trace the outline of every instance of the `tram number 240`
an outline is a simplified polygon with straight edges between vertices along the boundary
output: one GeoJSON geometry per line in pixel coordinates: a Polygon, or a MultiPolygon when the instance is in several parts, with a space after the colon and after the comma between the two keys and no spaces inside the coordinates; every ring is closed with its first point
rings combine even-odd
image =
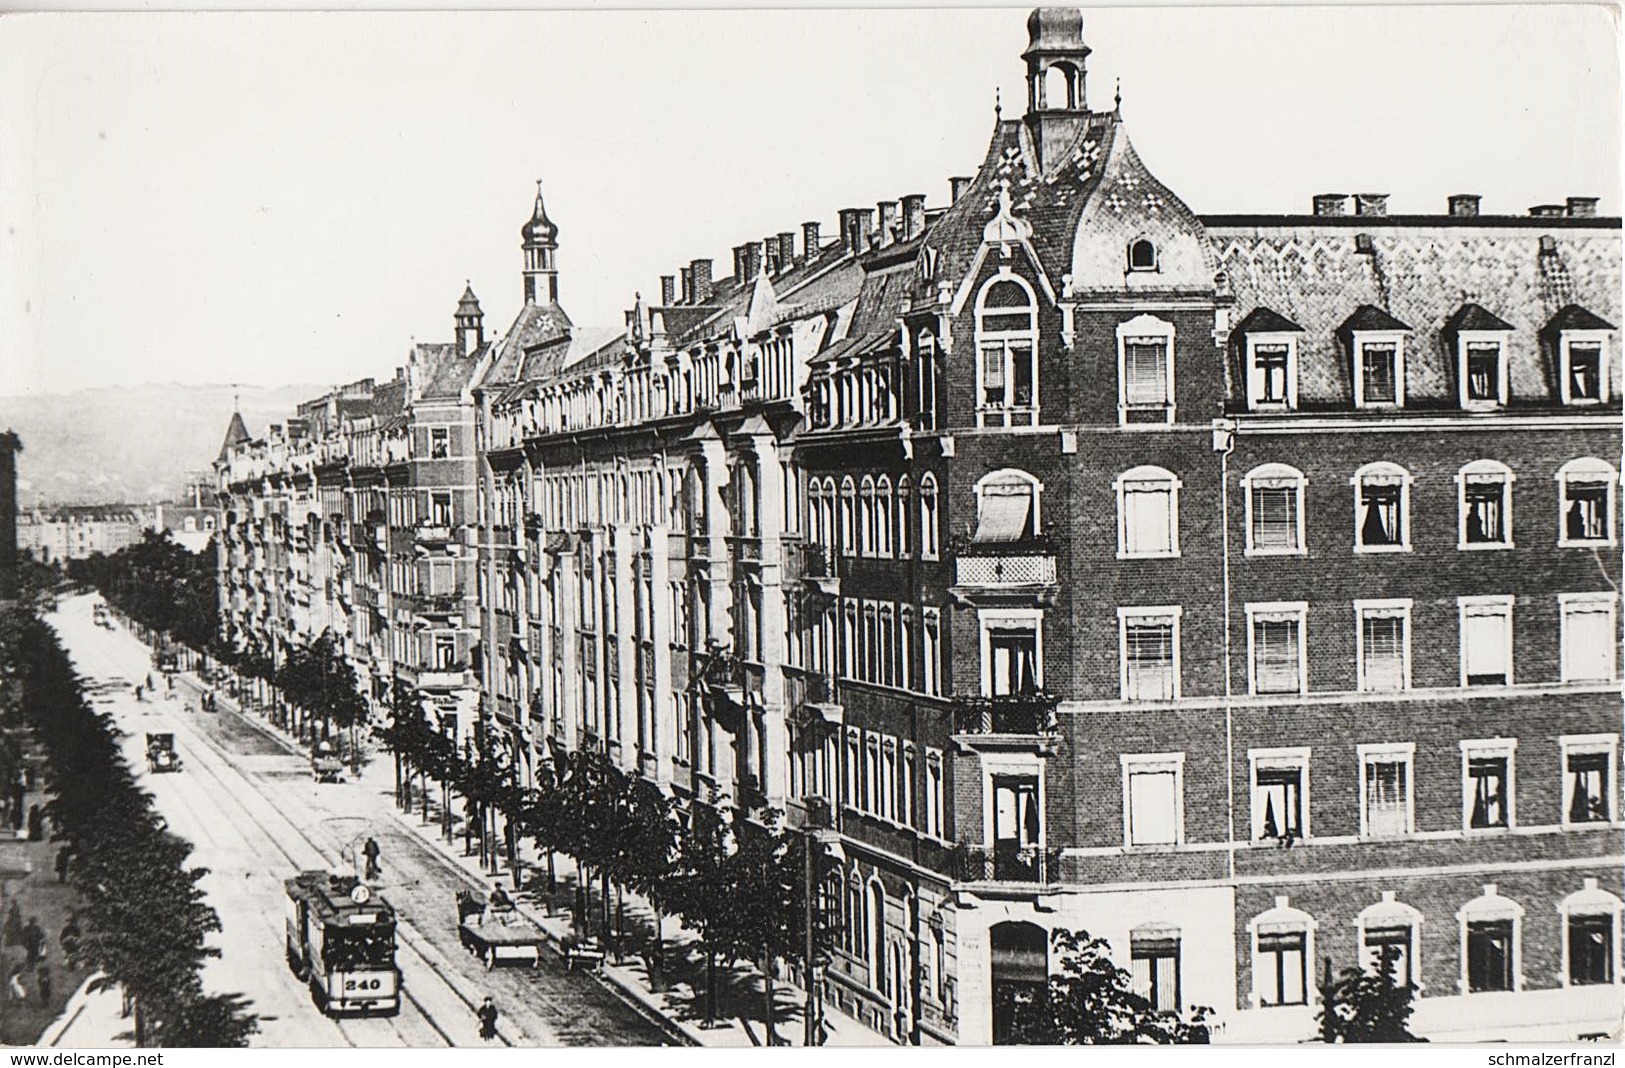
{"type": "Polygon", "coordinates": [[[382,989],[383,981],[379,976],[369,978],[347,978],[344,982],[343,987],[346,992],[376,991],[382,989]]]}

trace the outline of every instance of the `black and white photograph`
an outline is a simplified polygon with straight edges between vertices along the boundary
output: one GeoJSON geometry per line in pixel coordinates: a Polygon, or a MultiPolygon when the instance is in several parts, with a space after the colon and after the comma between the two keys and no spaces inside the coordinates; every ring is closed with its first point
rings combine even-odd
{"type": "Polygon", "coordinates": [[[1124,1045],[1249,1047],[1280,1063],[1333,1043],[1472,1045],[1464,1065],[1519,1043],[1606,1065],[1625,1036],[1625,817],[1621,777],[1621,10],[1615,4],[234,11],[0,10],[0,1045],[48,1050],[324,1050],[663,1047],[944,1047],[1124,1045]]]}

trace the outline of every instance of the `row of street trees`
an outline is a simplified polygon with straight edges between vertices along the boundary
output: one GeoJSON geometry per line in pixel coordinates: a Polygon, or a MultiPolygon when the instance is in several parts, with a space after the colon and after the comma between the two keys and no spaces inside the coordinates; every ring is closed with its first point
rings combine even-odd
{"type": "Polygon", "coordinates": [[[145,531],[142,539],[109,555],[93,554],[88,558],[68,561],[67,572],[72,579],[95,587],[114,606],[139,625],[199,651],[215,645],[218,631],[218,581],[215,543],[212,539],[202,552],[194,553],[173,541],[166,532],[145,531]]]}
{"type": "Polygon", "coordinates": [[[206,870],[188,866],[191,845],[170,832],[137,785],[117,746],[114,725],[86,702],[81,683],[54,634],[41,621],[20,611],[0,612],[0,677],[5,678],[0,718],[30,731],[46,752],[46,782],[54,795],[47,812],[71,858],[66,874],[83,901],[78,913],[80,936],[70,951],[75,962],[100,971],[100,987],[121,989],[133,1011],[138,1046],[243,1046],[259,1026],[241,995],[205,993],[200,974],[205,961],[220,952],[206,943],[221,925],[198,885],[206,870]]]}
{"type": "MultiPolygon", "coordinates": [[[[611,903],[615,901],[614,943],[620,945],[622,895],[629,890],[643,897],[658,912],[652,958],[659,961],[661,918],[677,916],[698,934],[706,962],[706,1015],[715,1019],[718,966],[746,958],[762,965],[764,1002],[772,1029],[772,976],[780,964],[803,965],[806,897],[803,882],[805,836],[785,829],[776,810],[747,815],[728,805],[691,804],[681,808],[650,780],[623,772],[602,752],[586,749],[558,753],[537,764],[530,787],[520,787],[514,765],[482,732],[467,750],[461,750],[430,721],[419,695],[398,684],[392,721],[379,735],[396,756],[402,803],[410,780],[435,781],[465,798],[485,856],[493,861],[504,851],[512,867],[517,837],[529,837],[546,856],[550,884],[555,854],[571,857],[577,865],[575,911],[578,930],[612,931],[611,903]],[[590,919],[590,886],[599,886],[600,916],[590,919]]],[[[826,910],[814,908],[815,945],[825,945],[826,910]]]]}

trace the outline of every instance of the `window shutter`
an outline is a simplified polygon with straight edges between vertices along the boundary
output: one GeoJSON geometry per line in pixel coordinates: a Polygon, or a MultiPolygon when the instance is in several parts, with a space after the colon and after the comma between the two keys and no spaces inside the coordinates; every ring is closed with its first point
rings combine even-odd
{"type": "Polygon", "coordinates": [[[1510,665],[1508,661],[1509,618],[1500,608],[1469,608],[1465,612],[1462,624],[1466,676],[1469,681],[1491,681],[1510,682],[1510,665]]]}
{"type": "Polygon", "coordinates": [[[1165,405],[1168,401],[1167,389],[1166,344],[1160,339],[1130,339],[1125,344],[1125,394],[1128,405],[1165,405]]]}
{"type": "Polygon", "coordinates": [[[1177,839],[1177,799],[1175,795],[1176,775],[1171,771],[1138,771],[1130,773],[1130,842],[1137,845],[1158,844],[1174,844],[1177,839]]]}
{"type": "Polygon", "coordinates": [[[1164,553],[1172,551],[1172,495],[1168,486],[1151,483],[1129,483],[1123,489],[1125,551],[1129,553],[1164,553]]]}
{"type": "Polygon", "coordinates": [[[1563,638],[1564,678],[1572,681],[1613,679],[1616,642],[1613,623],[1613,614],[1606,605],[1570,605],[1565,612],[1563,638]]]}

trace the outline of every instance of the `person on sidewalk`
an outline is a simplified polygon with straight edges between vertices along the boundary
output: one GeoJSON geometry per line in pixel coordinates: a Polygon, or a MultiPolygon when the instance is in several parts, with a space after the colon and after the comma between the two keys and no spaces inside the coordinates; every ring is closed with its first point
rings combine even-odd
{"type": "Polygon", "coordinates": [[[24,928],[22,934],[22,940],[26,955],[26,967],[34,967],[44,959],[44,954],[47,938],[37,916],[31,916],[24,928]]]}
{"type": "Polygon", "coordinates": [[[77,916],[76,911],[70,911],[59,935],[59,942],[66,958],[71,961],[77,951],[82,935],[77,916]]]}
{"type": "Polygon", "coordinates": [[[369,880],[377,880],[380,876],[381,872],[379,863],[380,847],[374,838],[369,836],[363,850],[365,861],[365,878],[369,880]]]}
{"type": "Polygon", "coordinates": [[[480,1037],[487,1041],[496,1039],[496,1028],[499,1012],[488,994],[476,1011],[480,1027],[480,1037]]]}
{"type": "Polygon", "coordinates": [[[72,851],[71,846],[63,845],[57,852],[55,860],[55,869],[59,883],[65,883],[71,863],[72,851]]]}
{"type": "Polygon", "coordinates": [[[41,964],[38,970],[36,980],[40,1003],[43,1006],[48,1007],[51,1002],[53,987],[52,975],[48,966],[41,964]]]}

